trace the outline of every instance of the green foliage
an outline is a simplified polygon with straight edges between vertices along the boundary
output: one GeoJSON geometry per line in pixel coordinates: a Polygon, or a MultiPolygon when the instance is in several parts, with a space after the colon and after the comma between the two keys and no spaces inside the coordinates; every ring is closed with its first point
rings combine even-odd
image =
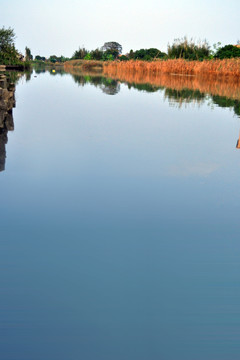
{"type": "Polygon", "coordinates": [[[221,107],[226,108],[232,108],[237,116],[240,116],[240,101],[238,100],[233,99],[225,97],[222,97],[218,95],[213,95],[212,98],[214,104],[216,104],[221,107]]]}
{"type": "Polygon", "coordinates": [[[129,60],[134,59],[134,51],[131,49],[128,55],[128,58],[131,59],[129,60]]]}
{"type": "Polygon", "coordinates": [[[121,61],[126,61],[130,59],[126,56],[126,55],[122,55],[119,59],[121,61]]]}
{"type": "Polygon", "coordinates": [[[72,59],[84,59],[88,52],[84,47],[80,48],[79,46],[79,49],[75,51],[72,57],[72,59]]]}
{"type": "Polygon", "coordinates": [[[55,63],[57,62],[57,56],[53,55],[52,54],[49,58],[50,62],[55,63]]]}
{"type": "Polygon", "coordinates": [[[240,57],[240,48],[236,46],[232,45],[226,45],[226,46],[219,48],[216,53],[214,57],[217,58],[221,59],[228,58],[240,57]]]}
{"type": "Polygon", "coordinates": [[[9,65],[13,65],[18,64],[20,60],[19,59],[17,51],[16,51],[14,46],[10,46],[10,47],[5,48],[3,52],[2,50],[0,53],[0,64],[9,65]]]}
{"type": "Polygon", "coordinates": [[[53,63],[60,62],[58,63],[62,63],[68,60],[69,60],[69,59],[61,55],[60,57],[59,57],[55,55],[51,55],[49,58],[49,61],[53,63]]]}
{"type": "Polygon", "coordinates": [[[160,49],[154,48],[150,48],[148,49],[141,49],[131,53],[131,58],[134,59],[138,59],[147,61],[159,58],[162,58],[167,55],[159,50],[160,49]]]}
{"type": "Polygon", "coordinates": [[[33,60],[33,55],[32,57],[31,50],[27,47],[25,47],[25,58],[28,62],[29,61],[33,60]]]}
{"type": "Polygon", "coordinates": [[[36,61],[44,61],[47,59],[45,57],[38,55],[36,55],[35,58],[36,61]]]}
{"type": "Polygon", "coordinates": [[[112,53],[111,55],[111,53],[107,51],[103,53],[103,58],[102,56],[103,61],[113,61],[115,59],[113,55],[112,53]]]}
{"type": "Polygon", "coordinates": [[[0,29],[0,52],[3,52],[9,49],[14,47],[15,34],[13,29],[11,28],[5,29],[4,27],[0,29]]]}
{"type": "Polygon", "coordinates": [[[175,39],[173,44],[172,45],[168,45],[168,54],[169,58],[181,58],[191,60],[202,60],[208,58],[210,55],[210,47],[207,41],[206,40],[202,41],[198,41],[198,43],[194,43],[193,39],[189,40],[185,37],[182,39],[175,39]]]}
{"type": "Polygon", "coordinates": [[[92,59],[97,60],[102,60],[103,56],[103,51],[97,48],[98,49],[92,50],[90,54],[91,54],[92,59]]]}
{"type": "Polygon", "coordinates": [[[15,65],[19,63],[21,63],[21,56],[17,51],[14,44],[15,36],[14,30],[10,28],[6,29],[4,27],[0,29],[0,64],[9,65],[15,65]]]}
{"type": "Polygon", "coordinates": [[[92,60],[92,58],[91,53],[87,53],[84,58],[84,60],[92,60]]]}

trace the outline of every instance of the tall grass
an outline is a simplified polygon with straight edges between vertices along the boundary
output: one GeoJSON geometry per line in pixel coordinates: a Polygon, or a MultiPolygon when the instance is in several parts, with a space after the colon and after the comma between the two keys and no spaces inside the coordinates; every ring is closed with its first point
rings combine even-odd
{"type": "Polygon", "coordinates": [[[108,76],[115,75],[120,72],[131,73],[138,72],[146,74],[163,74],[161,73],[170,74],[199,75],[206,75],[216,77],[236,77],[240,78],[240,57],[235,59],[214,60],[194,61],[189,61],[182,59],[171,59],[164,61],[154,61],[150,62],[140,61],[112,62],[104,62],[103,65],[104,71],[108,76]]]}
{"type": "Polygon", "coordinates": [[[75,60],[71,60],[64,63],[64,66],[65,70],[70,70],[75,68],[79,68],[83,71],[93,71],[102,72],[103,67],[103,63],[102,61],[92,60],[86,60],[79,59],[75,60]]]}

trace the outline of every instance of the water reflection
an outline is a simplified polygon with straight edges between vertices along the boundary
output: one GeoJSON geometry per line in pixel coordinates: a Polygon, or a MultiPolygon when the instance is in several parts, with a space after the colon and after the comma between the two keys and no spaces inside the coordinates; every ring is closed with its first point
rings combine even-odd
{"type": "Polygon", "coordinates": [[[119,93],[121,84],[125,84],[129,89],[133,88],[139,91],[150,92],[164,91],[164,98],[168,101],[170,106],[176,106],[181,107],[182,105],[193,104],[201,105],[208,101],[208,104],[212,105],[213,104],[225,108],[227,107],[233,110],[236,115],[240,117],[240,85],[239,81],[227,79],[217,79],[201,78],[185,76],[167,75],[157,76],[153,74],[144,75],[140,73],[107,74],[83,73],[75,69],[68,71],[76,83],[82,86],[90,84],[101,89],[104,93],[112,95],[119,93]]]}
{"type": "Polygon", "coordinates": [[[240,149],[240,134],[239,132],[239,137],[237,141],[236,148],[239,149],[240,149]]]}
{"type": "MultiPolygon", "coordinates": [[[[3,359],[31,360],[35,358],[48,359],[124,359],[236,360],[238,351],[238,334],[231,336],[239,324],[238,318],[240,289],[238,285],[239,273],[238,210],[239,202],[239,154],[235,148],[238,132],[230,121],[232,115],[226,111],[219,122],[220,109],[214,113],[204,106],[204,110],[188,111],[169,108],[168,101],[178,107],[194,103],[201,106],[210,95],[194,88],[162,86],[155,94],[128,91],[127,87],[138,86],[140,91],[156,91],[157,86],[149,84],[122,85],[119,79],[108,81],[104,76],[86,74],[76,78],[77,82],[57,69],[50,69],[42,76],[33,73],[31,82],[17,86],[17,109],[13,111],[18,128],[13,140],[8,146],[8,171],[1,175],[1,226],[2,230],[1,263],[3,269],[0,316],[2,320],[0,346],[3,359]],[[121,96],[109,97],[102,93],[102,88],[110,87],[122,90],[121,96]]],[[[223,102],[234,107],[235,103],[223,102]]]]}
{"type": "Polygon", "coordinates": [[[86,73],[88,74],[81,74],[71,73],[72,76],[75,82],[81,86],[83,86],[87,84],[90,84],[102,90],[102,92],[108,95],[115,95],[120,92],[120,82],[117,80],[94,74],[86,73]]]}
{"type": "MultiPolygon", "coordinates": [[[[104,93],[112,95],[119,93],[120,89],[120,84],[125,84],[129,89],[133,88],[142,91],[150,93],[161,91],[164,93],[164,99],[167,100],[170,106],[176,106],[180,108],[184,105],[194,104],[200,106],[207,102],[208,105],[216,105],[223,108],[227,108],[232,109],[235,115],[240,116],[240,82],[232,79],[214,79],[194,77],[185,76],[167,75],[157,76],[153,74],[130,73],[106,74],[102,76],[92,73],[85,74],[75,70],[69,71],[75,82],[83,86],[87,84],[91,84],[101,89],[104,93]],[[112,78],[107,77],[109,74],[112,78]]],[[[238,139],[237,148],[240,148],[240,143],[238,139]]]]}
{"type": "Polygon", "coordinates": [[[13,82],[11,82],[12,78],[5,75],[0,75],[0,171],[6,170],[5,169],[6,150],[6,146],[8,139],[8,131],[12,131],[14,129],[14,125],[12,111],[13,107],[15,107],[15,86],[13,82]]]}
{"type": "Polygon", "coordinates": [[[133,88],[137,90],[150,93],[160,91],[164,91],[164,98],[168,101],[170,106],[176,106],[180,107],[184,104],[192,104],[203,105],[207,99],[209,104],[213,104],[220,107],[232,109],[237,116],[240,116],[240,80],[226,79],[218,79],[202,78],[191,76],[169,75],[142,74],[141,72],[127,72],[114,74],[110,73],[88,72],[83,72],[77,69],[65,70],[63,66],[55,67],[38,66],[34,68],[36,75],[47,72],[52,76],[60,75],[62,76],[69,73],[72,77],[75,83],[81,86],[89,84],[101,89],[104,94],[111,95],[115,95],[119,93],[121,89],[121,84],[125,84],[129,89],[133,88]]]}
{"type": "MultiPolygon", "coordinates": [[[[104,94],[111,95],[115,95],[120,92],[122,83],[130,89],[151,93],[156,92],[162,92],[165,100],[172,106],[181,108],[183,105],[187,106],[191,104],[200,106],[206,103],[209,105],[215,105],[233,110],[235,115],[240,116],[240,85],[238,81],[209,79],[185,76],[165,75],[157,76],[153,74],[130,73],[105,74],[97,72],[84,72],[74,69],[66,72],[63,66],[35,66],[34,69],[25,73],[25,80],[30,81],[33,74],[37,75],[48,72],[52,76],[58,76],[71,75],[75,83],[80,86],[91,85],[101,90],[104,94]]],[[[14,129],[12,109],[15,105],[15,85],[20,77],[23,75],[16,72],[8,72],[10,73],[0,75],[0,171],[5,170],[6,146],[8,139],[7,132],[14,129]]],[[[240,137],[235,147],[240,150],[240,137]]]]}

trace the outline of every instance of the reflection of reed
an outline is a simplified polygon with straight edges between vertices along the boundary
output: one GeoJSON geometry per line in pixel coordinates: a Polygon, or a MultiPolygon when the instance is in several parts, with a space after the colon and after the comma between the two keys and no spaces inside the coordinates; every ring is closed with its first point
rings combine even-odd
{"type": "Polygon", "coordinates": [[[102,71],[101,73],[97,73],[94,71],[89,70],[85,71],[81,70],[83,69],[79,67],[71,67],[67,66],[63,68],[66,73],[70,73],[71,75],[82,76],[98,77],[103,76],[102,71]]]}
{"type": "Polygon", "coordinates": [[[240,134],[239,132],[239,137],[237,141],[236,148],[239,149],[240,149],[240,134]]]}
{"type": "Polygon", "coordinates": [[[120,65],[124,62],[113,65],[104,67],[104,72],[105,76],[109,76],[124,82],[139,84],[150,84],[157,87],[165,87],[177,90],[187,89],[198,90],[202,93],[207,93],[213,95],[217,95],[234,99],[240,100],[240,79],[236,80],[236,78],[230,77],[222,77],[221,79],[209,76],[191,76],[171,75],[147,70],[144,68],[133,69],[126,67],[120,65]]]}

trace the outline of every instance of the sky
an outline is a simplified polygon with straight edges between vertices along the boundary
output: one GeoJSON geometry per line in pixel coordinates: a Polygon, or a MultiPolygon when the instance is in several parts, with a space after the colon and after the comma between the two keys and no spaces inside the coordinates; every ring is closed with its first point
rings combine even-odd
{"type": "Polygon", "coordinates": [[[116,41],[122,45],[124,54],[132,50],[154,47],[166,52],[168,43],[172,43],[177,38],[186,37],[196,39],[207,39],[211,46],[219,41],[224,45],[229,44],[235,44],[240,37],[240,25],[239,21],[240,5],[240,0],[168,0],[93,0],[89,1],[75,0],[0,0],[0,27],[13,28],[16,35],[16,48],[23,53],[26,46],[30,48],[33,56],[39,55],[48,57],[52,55],[71,57],[78,48],[84,46],[89,50],[102,46],[105,42],[116,41]]]}

